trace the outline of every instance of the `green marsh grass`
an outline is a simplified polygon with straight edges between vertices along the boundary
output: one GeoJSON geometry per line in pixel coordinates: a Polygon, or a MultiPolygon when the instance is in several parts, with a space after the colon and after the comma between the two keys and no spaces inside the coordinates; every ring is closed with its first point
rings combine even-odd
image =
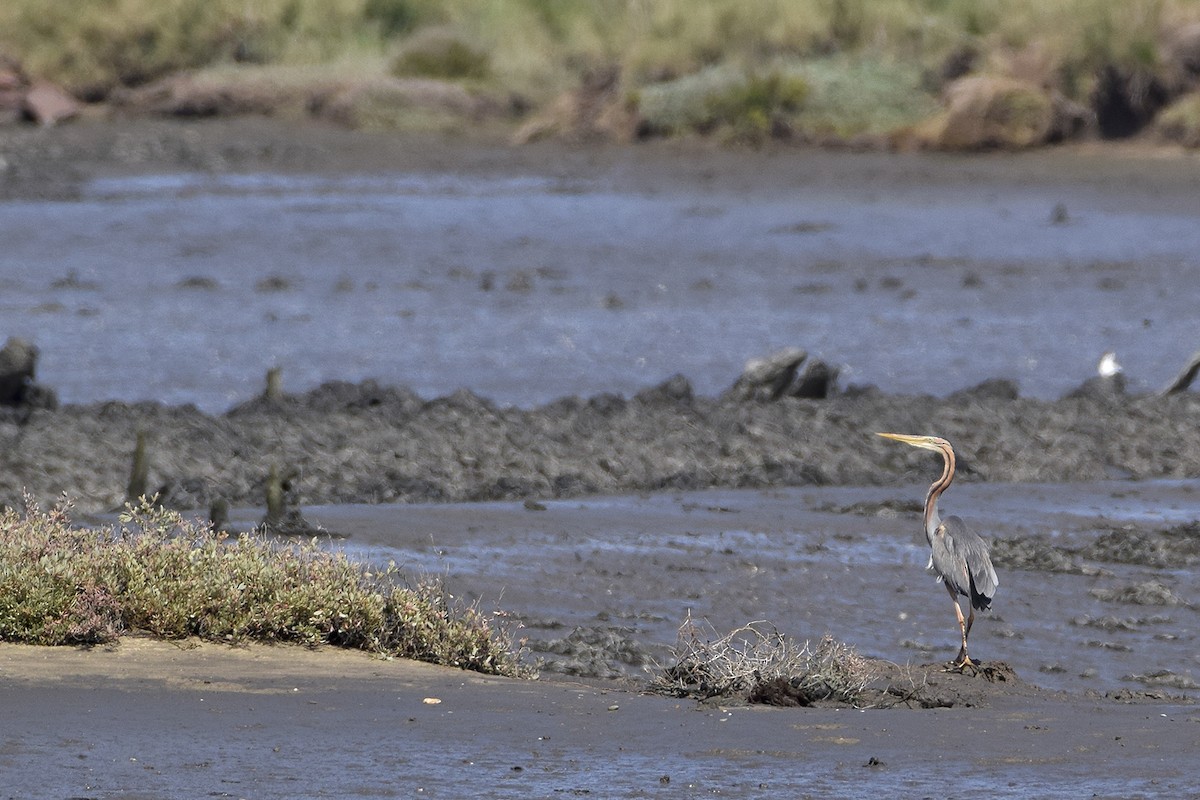
{"type": "Polygon", "coordinates": [[[935,113],[938,107],[933,97],[921,90],[921,72],[908,64],[836,56],[805,61],[781,59],[761,70],[744,70],[722,65],[674,80],[647,86],[636,92],[639,109],[651,131],[669,135],[725,129],[733,139],[758,141],[776,127],[822,136],[850,137],[862,134],[879,135],[917,122],[935,113]]]}
{"type": "Polygon", "coordinates": [[[409,587],[393,564],[376,570],[314,543],[282,543],[257,535],[228,536],[144,501],[127,506],[114,528],[79,528],[72,525],[66,506],[44,511],[28,499],[25,511],[5,510],[0,516],[0,640],[45,645],[95,644],[113,641],[130,632],[168,639],[196,638],[221,642],[288,642],[311,646],[326,644],[447,665],[493,674],[520,675],[523,671],[506,630],[475,608],[456,606],[431,582],[409,587]]]}
{"type": "Polygon", "coordinates": [[[79,88],[140,83],[174,70],[226,63],[308,64],[380,58],[431,27],[470,46],[489,65],[488,74],[500,87],[535,94],[577,84],[578,77],[598,64],[620,65],[631,87],[677,78],[720,64],[753,68],[780,58],[804,60],[839,55],[909,63],[923,69],[935,68],[950,54],[968,44],[985,53],[1043,45],[1059,70],[1083,74],[1106,62],[1128,67],[1152,67],[1158,61],[1157,44],[1161,32],[1200,18],[1200,0],[989,0],[636,0],[258,0],[88,0],[78,3],[47,3],[42,0],[8,0],[0,6],[0,49],[18,55],[32,72],[79,88]]]}

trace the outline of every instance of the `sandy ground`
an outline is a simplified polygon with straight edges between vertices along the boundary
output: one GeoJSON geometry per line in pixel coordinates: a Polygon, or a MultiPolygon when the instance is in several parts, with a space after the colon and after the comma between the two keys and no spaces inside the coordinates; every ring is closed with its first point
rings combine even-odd
{"type": "MultiPolygon", "coordinates": [[[[1200,782],[1193,759],[1200,742],[1200,716],[1191,705],[1158,692],[1058,693],[1036,688],[1027,676],[1000,683],[921,670],[918,681],[954,699],[954,707],[869,709],[732,707],[641,694],[626,681],[505,680],[342,652],[270,648],[185,647],[130,639],[111,649],[79,650],[0,646],[0,702],[4,710],[0,796],[119,798],[181,797],[554,796],[942,796],[981,792],[993,797],[1083,796],[1188,796],[1200,782]]],[[[397,500],[516,500],[592,496],[596,493],[928,481],[929,462],[885,443],[862,444],[864,430],[918,430],[933,415],[973,458],[974,480],[1097,480],[1116,477],[1193,479],[1200,471],[1195,397],[1038,401],[982,395],[944,399],[866,396],[752,405],[653,391],[638,399],[575,398],[537,410],[498,409],[468,393],[426,403],[397,390],[344,386],[275,404],[253,404],[220,417],[156,404],[76,407],[2,419],[4,499],[13,502],[24,485],[43,498],[71,490],[86,511],[108,511],[124,487],[133,432],[148,422],[170,446],[157,449],[156,474],[175,506],[201,509],[216,496],[247,504],[261,494],[262,466],[270,457],[304,465],[305,480],[290,499],[303,503],[397,500]],[[380,473],[380,454],[402,452],[412,469],[380,473]]],[[[619,164],[632,177],[665,151],[650,147],[631,154],[548,145],[517,151],[486,143],[395,140],[315,128],[289,132],[263,122],[190,126],[144,123],[4,133],[3,197],[70,197],[90,177],[172,169],[311,170],[453,168],[480,175],[524,161],[530,170],[575,174],[619,164]]],[[[1139,169],[1067,157],[1047,176],[1036,157],[1014,171],[995,159],[977,162],[976,179],[1033,183],[1071,180],[1115,204],[1121,187],[1137,181],[1157,207],[1194,203],[1194,163],[1179,160],[1143,161],[1139,169]]],[[[715,153],[697,161],[687,180],[772,181],[770,153],[715,153]]],[[[937,169],[891,180],[940,181],[937,169]]],[[[879,154],[857,162],[863,176],[879,168],[879,154]]],[[[832,171],[811,178],[817,184],[845,179],[832,171]]]]}

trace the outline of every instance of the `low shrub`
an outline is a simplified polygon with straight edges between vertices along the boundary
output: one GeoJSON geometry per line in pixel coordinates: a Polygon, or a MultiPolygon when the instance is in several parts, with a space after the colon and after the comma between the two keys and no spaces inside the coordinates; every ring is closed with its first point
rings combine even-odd
{"type": "Polygon", "coordinates": [[[0,640],[48,645],[93,644],[113,641],[126,632],[140,632],[167,639],[197,638],[226,642],[263,641],[338,646],[450,665],[487,673],[515,675],[522,671],[506,631],[473,607],[462,608],[451,605],[436,584],[407,585],[393,564],[377,570],[312,543],[281,543],[257,534],[231,537],[145,501],[127,507],[114,528],[79,528],[72,526],[66,505],[44,512],[28,499],[24,511],[7,510],[0,514],[0,640]]]}
{"type": "Polygon", "coordinates": [[[644,87],[636,92],[637,107],[651,132],[666,135],[690,132],[724,132],[734,139],[757,141],[769,136],[834,137],[849,138],[860,135],[882,135],[926,118],[938,110],[937,100],[920,87],[921,72],[912,65],[889,64],[882,61],[833,57],[801,61],[779,61],[772,68],[750,72],[719,65],[689,76],[644,87]]]}
{"type": "Polygon", "coordinates": [[[763,74],[753,73],[748,75],[743,83],[732,85],[723,92],[711,94],[706,98],[705,108],[711,124],[728,129],[730,138],[741,141],[760,142],[773,134],[781,135],[790,128],[789,118],[800,110],[809,92],[808,84],[803,78],[773,70],[763,74]]]}

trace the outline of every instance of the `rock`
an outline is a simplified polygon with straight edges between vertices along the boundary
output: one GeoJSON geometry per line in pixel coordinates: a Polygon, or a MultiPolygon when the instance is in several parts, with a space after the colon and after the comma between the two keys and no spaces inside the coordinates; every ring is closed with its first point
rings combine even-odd
{"type": "Polygon", "coordinates": [[[1123,373],[1119,372],[1108,376],[1097,376],[1090,378],[1078,387],[1067,394],[1065,398],[1076,399],[1108,399],[1124,397],[1126,393],[1126,381],[1123,373]]]}
{"type": "Polygon", "coordinates": [[[1072,137],[1087,127],[1090,117],[1086,109],[1029,81],[1003,77],[972,75],[955,81],[948,86],[942,98],[947,110],[913,131],[919,144],[929,148],[947,150],[972,150],[992,148],[1021,149],[1072,137]]]}
{"type": "Polygon", "coordinates": [[[24,405],[26,409],[33,409],[54,410],[58,408],[58,400],[57,393],[52,388],[37,384],[30,384],[25,392],[24,405]]]}
{"type": "Polygon", "coordinates": [[[686,377],[681,374],[675,374],[659,385],[639,391],[635,396],[636,401],[645,404],[690,404],[694,398],[693,387],[686,377]]]}
{"type": "Polygon", "coordinates": [[[1008,379],[992,378],[984,381],[973,387],[957,391],[949,395],[948,400],[960,403],[976,401],[982,401],[986,402],[996,400],[1011,401],[1019,398],[1019,390],[1016,382],[1008,379]]]}
{"type": "Polygon", "coordinates": [[[0,351],[0,405],[24,409],[45,409],[52,410],[58,407],[57,394],[51,389],[34,383],[36,364],[39,352],[37,346],[18,337],[10,337],[0,351]]]}
{"type": "Polygon", "coordinates": [[[26,92],[23,103],[25,114],[36,123],[44,127],[52,126],[78,115],[81,109],[81,104],[61,88],[49,82],[38,81],[26,92]]]}
{"type": "MultiPolygon", "coordinates": [[[[160,503],[176,509],[206,509],[220,496],[236,509],[264,504],[263,466],[278,462],[292,482],[285,509],[344,502],[465,502],[475,499],[539,499],[721,487],[763,487],[870,484],[896,472],[887,452],[862,446],[870,431],[926,426],[958,443],[987,430],[986,445],[962,446],[980,480],[1003,482],[1097,481],[1116,474],[1142,479],[1200,474],[1200,431],[1194,423],[1198,399],[1190,396],[1099,401],[979,400],[967,403],[926,395],[885,395],[876,388],[848,386],[830,401],[737,402],[698,395],[690,402],[661,401],[627,400],[617,394],[565,397],[538,408],[502,408],[465,392],[427,403],[407,390],[364,384],[329,384],[275,403],[210,416],[191,406],[108,402],[28,414],[25,430],[12,434],[24,408],[0,407],[0,427],[9,432],[8,447],[0,448],[0,502],[19,508],[27,488],[45,508],[67,491],[83,513],[100,513],[120,505],[129,473],[128,449],[139,429],[153,432],[154,440],[172,444],[156,450],[148,486],[161,486],[160,503]],[[1028,447],[1031,430],[1054,447],[1028,447]]],[[[1171,539],[1198,539],[1191,530],[1166,537],[1163,551],[1177,566],[1197,557],[1190,543],[1171,544],[1171,539]]],[[[1024,558],[1010,550],[1006,560],[1065,569],[1081,555],[1066,551],[1066,567],[1035,551],[1024,558]]],[[[665,396],[682,397],[682,386],[667,380],[665,396]]],[[[926,465],[918,465],[910,478],[928,481],[926,465]]],[[[1005,559],[999,539],[992,548],[997,564],[1005,559]]],[[[877,513],[879,509],[852,509],[845,513],[877,513]]]]}
{"type": "Polygon", "coordinates": [[[292,508],[286,510],[280,515],[276,517],[266,516],[260,524],[260,530],[271,536],[306,538],[321,536],[330,536],[328,532],[306,520],[299,509],[292,508]]]}
{"type": "Polygon", "coordinates": [[[626,410],[627,404],[625,398],[617,394],[611,393],[600,393],[588,399],[586,405],[589,410],[603,416],[610,416],[618,414],[626,410]]]}
{"type": "Polygon", "coordinates": [[[33,384],[38,356],[38,350],[36,346],[19,337],[10,337],[0,351],[0,404],[14,406],[24,405],[29,391],[33,384]]]}
{"type": "Polygon", "coordinates": [[[810,399],[826,399],[835,393],[837,380],[839,375],[839,368],[819,359],[814,359],[808,363],[803,373],[789,392],[791,396],[810,399]]]}
{"type": "Polygon", "coordinates": [[[1110,350],[1102,354],[1097,366],[1097,376],[1088,380],[1067,395],[1068,398],[1090,398],[1097,399],[1123,397],[1126,392],[1126,380],[1121,366],[1114,352],[1110,350]]]}
{"type": "Polygon", "coordinates": [[[739,401],[772,401],[784,396],[793,385],[799,366],[807,357],[807,352],[799,348],[786,348],[764,358],[747,361],[742,374],[725,394],[726,398],[739,401]]]}

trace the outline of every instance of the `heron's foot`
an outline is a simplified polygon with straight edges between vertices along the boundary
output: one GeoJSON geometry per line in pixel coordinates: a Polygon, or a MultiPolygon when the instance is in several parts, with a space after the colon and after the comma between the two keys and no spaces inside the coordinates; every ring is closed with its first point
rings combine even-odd
{"type": "Polygon", "coordinates": [[[968,656],[965,651],[960,651],[959,656],[942,670],[945,672],[953,672],[974,675],[978,674],[979,669],[979,665],[968,656]]]}

